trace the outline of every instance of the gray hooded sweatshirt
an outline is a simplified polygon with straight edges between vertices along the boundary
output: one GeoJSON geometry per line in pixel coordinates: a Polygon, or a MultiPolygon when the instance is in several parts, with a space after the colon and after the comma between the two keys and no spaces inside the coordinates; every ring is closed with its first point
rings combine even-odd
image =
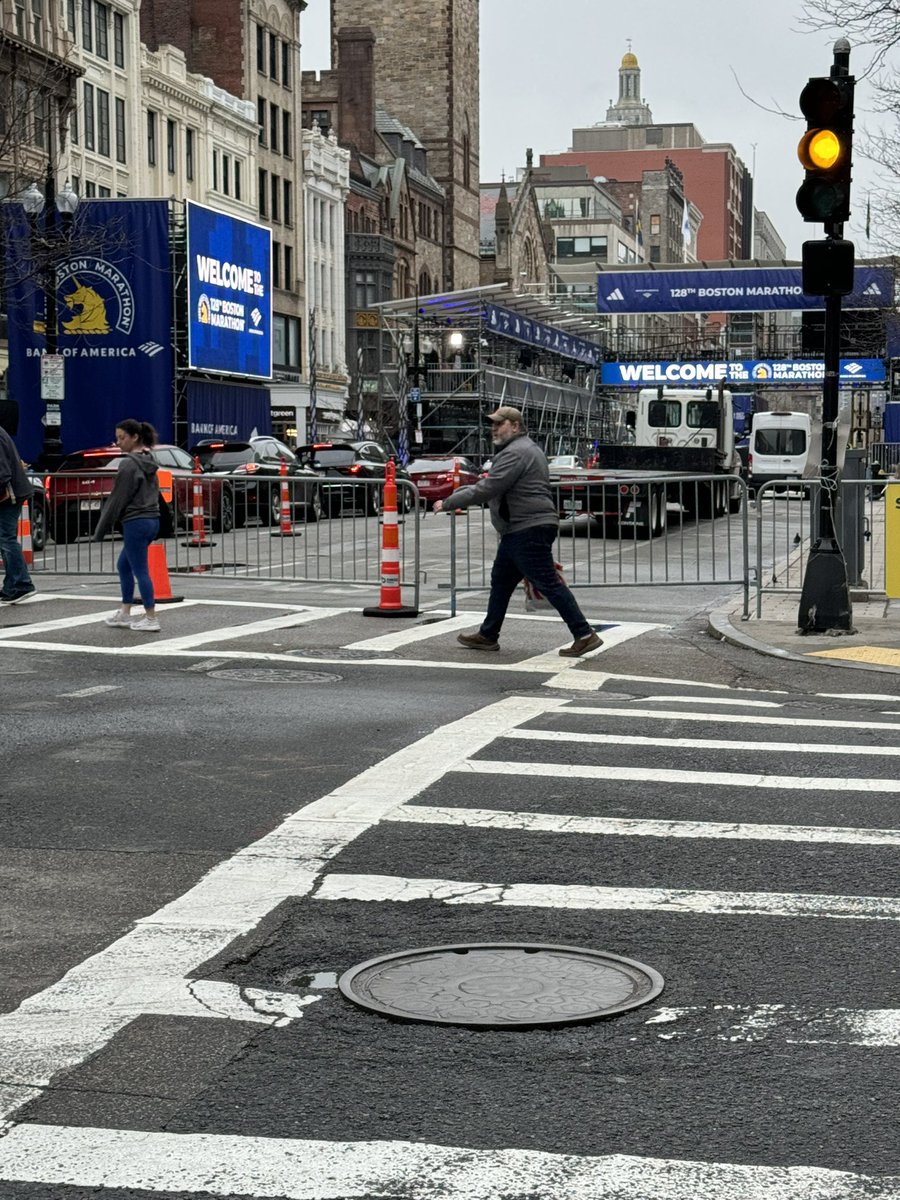
{"type": "Polygon", "coordinates": [[[157,476],[158,465],[149,453],[139,452],[123,455],[118,468],[113,489],[102,509],[94,534],[94,540],[100,540],[116,523],[142,518],[159,518],[159,488],[157,476]]]}
{"type": "Polygon", "coordinates": [[[558,525],[558,511],[552,495],[547,459],[544,453],[525,433],[515,435],[496,449],[488,475],[475,484],[458,489],[443,502],[443,510],[463,509],[473,505],[489,505],[492,525],[501,535],[518,532],[533,527],[558,525]]]}

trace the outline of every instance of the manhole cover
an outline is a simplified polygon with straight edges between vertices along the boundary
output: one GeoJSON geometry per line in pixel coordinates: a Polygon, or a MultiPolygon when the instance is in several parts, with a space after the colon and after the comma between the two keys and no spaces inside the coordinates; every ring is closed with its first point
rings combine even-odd
{"type": "Polygon", "coordinates": [[[497,943],[433,947],[398,953],[367,961],[347,971],[339,980],[340,991],[353,1003],[376,1012],[410,1021],[492,1028],[556,1026],[593,1020],[648,1003],[661,992],[665,981],[654,969],[620,956],[575,947],[534,944],[497,943]]]}
{"type": "Polygon", "coordinates": [[[313,647],[306,648],[296,648],[285,651],[286,654],[306,659],[316,659],[316,658],[352,661],[357,660],[369,660],[372,656],[371,652],[363,650],[352,650],[340,647],[331,648],[313,647]]]}
{"type": "Polygon", "coordinates": [[[341,681],[341,676],[334,674],[288,669],[273,669],[237,669],[219,669],[208,672],[207,677],[221,678],[238,682],[266,683],[327,684],[341,681]]]}

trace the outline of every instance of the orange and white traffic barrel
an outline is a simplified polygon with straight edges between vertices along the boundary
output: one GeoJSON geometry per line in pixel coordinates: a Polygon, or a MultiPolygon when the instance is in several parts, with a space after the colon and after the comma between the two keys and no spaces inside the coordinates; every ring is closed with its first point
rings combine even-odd
{"type": "Polygon", "coordinates": [[[33,565],[33,546],[29,505],[26,499],[22,505],[17,524],[17,537],[21,545],[24,559],[27,566],[33,565]]]}
{"type": "Polygon", "coordinates": [[[288,469],[286,461],[282,460],[280,467],[280,524],[278,529],[271,532],[272,537],[297,537],[302,536],[302,531],[295,529],[292,523],[292,509],[290,493],[290,486],[288,480],[288,469]]]}
{"type": "Polygon", "coordinates": [[[399,546],[399,531],[397,501],[396,467],[392,459],[387,463],[383,500],[381,578],[380,601],[378,606],[365,608],[362,615],[380,617],[412,617],[418,615],[418,609],[402,603],[399,546]]]}
{"type": "Polygon", "coordinates": [[[203,484],[201,478],[201,468],[199,459],[195,457],[194,461],[192,485],[191,538],[185,538],[184,545],[190,547],[198,547],[211,546],[215,544],[206,534],[204,505],[203,484]]]}

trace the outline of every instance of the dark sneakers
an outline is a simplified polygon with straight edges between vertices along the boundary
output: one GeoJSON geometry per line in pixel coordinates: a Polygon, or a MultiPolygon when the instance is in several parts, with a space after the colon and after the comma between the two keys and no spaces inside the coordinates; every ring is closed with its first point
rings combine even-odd
{"type": "Polygon", "coordinates": [[[11,605],[25,600],[34,594],[37,589],[32,585],[11,594],[0,591],[0,603],[11,605]]]}
{"type": "Polygon", "coordinates": [[[602,639],[594,631],[591,634],[575,640],[571,646],[565,647],[559,650],[559,655],[565,657],[579,657],[603,645],[602,639]]]}
{"type": "Polygon", "coordinates": [[[499,651],[499,643],[496,641],[491,641],[479,633],[472,634],[458,634],[457,640],[461,645],[474,650],[493,652],[499,651]]]}

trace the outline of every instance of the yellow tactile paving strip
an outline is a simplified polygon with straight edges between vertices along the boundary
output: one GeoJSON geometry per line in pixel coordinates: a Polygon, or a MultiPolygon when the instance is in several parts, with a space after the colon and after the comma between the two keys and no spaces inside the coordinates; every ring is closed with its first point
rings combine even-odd
{"type": "Polygon", "coordinates": [[[889,648],[873,646],[859,646],[851,648],[844,648],[824,650],[809,652],[808,656],[815,656],[869,663],[888,666],[900,667],[900,648],[889,648]]]}

